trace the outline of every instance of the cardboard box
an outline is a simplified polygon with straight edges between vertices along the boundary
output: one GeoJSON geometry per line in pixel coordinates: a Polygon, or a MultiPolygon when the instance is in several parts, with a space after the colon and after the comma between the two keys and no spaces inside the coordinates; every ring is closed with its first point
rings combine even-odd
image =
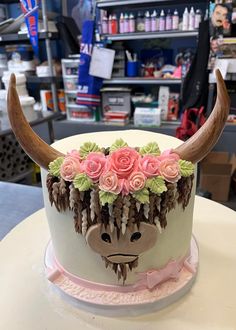
{"type": "Polygon", "coordinates": [[[200,188],[211,193],[212,195],[212,199],[216,201],[228,201],[231,179],[231,177],[236,167],[236,160],[235,155],[230,156],[230,154],[226,152],[211,152],[200,164],[200,188]]]}
{"type": "Polygon", "coordinates": [[[152,108],[146,107],[148,108],[141,107],[137,107],[135,108],[134,117],[134,124],[135,126],[158,127],[161,125],[161,110],[158,108],[152,108]]]}

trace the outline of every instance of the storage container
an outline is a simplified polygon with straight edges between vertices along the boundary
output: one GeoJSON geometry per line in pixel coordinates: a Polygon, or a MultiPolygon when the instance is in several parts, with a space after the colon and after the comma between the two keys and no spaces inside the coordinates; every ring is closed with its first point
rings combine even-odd
{"type": "Polygon", "coordinates": [[[5,47],[7,55],[8,61],[8,70],[14,72],[16,72],[35,71],[35,67],[34,54],[33,49],[31,45],[10,45],[5,47]]]}
{"type": "Polygon", "coordinates": [[[69,77],[67,78],[63,78],[64,84],[65,92],[70,92],[72,91],[77,92],[78,84],[78,77],[69,77]]]}
{"type": "Polygon", "coordinates": [[[7,95],[7,91],[5,90],[0,90],[0,112],[7,112],[7,101],[6,103],[7,95]]]}
{"type": "MultiPolygon", "coordinates": [[[[24,74],[22,73],[15,73],[16,79],[16,89],[18,93],[19,96],[28,96],[28,92],[26,86],[26,78],[24,74]]],[[[5,71],[3,75],[2,80],[4,84],[6,90],[8,90],[9,83],[11,74],[13,72],[5,71]]]]}
{"type": "Polygon", "coordinates": [[[137,126],[142,126],[151,127],[155,126],[157,127],[161,125],[161,110],[158,108],[138,107],[135,109],[134,116],[134,125],[137,126]]]}
{"type": "Polygon", "coordinates": [[[35,100],[33,97],[27,96],[22,96],[24,97],[20,97],[20,101],[23,112],[26,116],[30,115],[34,112],[34,108],[35,100]]]}
{"type": "Polygon", "coordinates": [[[124,88],[118,87],[109,87],[101,89],[102,97],[102,108],[103,114],[109,111],[112,111],[125,112],[129,114],[131,113],[131,89],[123,87],[124,88]]]}
{"type": "Polygon", "coordinates": [[[95,114],[95,110],[85,106],[73,105],[75,106],[70,105],[72,106],[67,106],[67,116],[68,120],[85,121],[95,121],[96,117],[95,114]]]}

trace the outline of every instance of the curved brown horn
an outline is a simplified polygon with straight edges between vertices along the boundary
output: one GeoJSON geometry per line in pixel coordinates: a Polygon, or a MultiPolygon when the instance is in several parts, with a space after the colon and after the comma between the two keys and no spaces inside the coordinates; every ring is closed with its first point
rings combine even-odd
{"type": "Polygon", "coordinates": [[[12,129],[17,139],[26,153],[39,165],[47,170],[49,163],[56,159],[56,158],[64,155],[51,147],[40,138],[32,129],[28,123],[23,113],[18,95],[16,89],[16,79],[13,73],[10,78],[10,82],[9,87],[7,100],[8,114],[12,129]]]}
{"type": "Polygon", "coordinates": [[[213,110],[206,122],[191,138],[172,151],[179,155],[181,159],[187,160],[196,163],[205,157],[215,145],[219,138],[223,129],[229,113],[230,102],[226,87],[220,71],[217,69],[215,72],[217,84],[217,99],[213,110]]]}

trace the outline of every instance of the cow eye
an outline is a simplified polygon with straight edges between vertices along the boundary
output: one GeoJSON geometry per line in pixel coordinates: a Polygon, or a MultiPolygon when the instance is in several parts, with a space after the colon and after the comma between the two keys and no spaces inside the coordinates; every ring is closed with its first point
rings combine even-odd
{"type": "Polygon", "coordinates": [[[102,240],[108,243],[111,243],[111,238],[109,234],[105,233],[104,232],[101,236],[102,240]]]}
{"type": "Polygon", "coordinates": [[[142,236],[140,232],[137,232],[133,233],[130,239],[131,242],[138,241],[141,237],[142,236]]]}

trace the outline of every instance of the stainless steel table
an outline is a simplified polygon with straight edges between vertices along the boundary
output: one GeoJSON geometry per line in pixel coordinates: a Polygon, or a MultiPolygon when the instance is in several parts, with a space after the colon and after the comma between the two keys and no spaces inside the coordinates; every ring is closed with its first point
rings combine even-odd
{"type": "Polygon", "coordinates": [[[42,190],[41,188],[11,183],[0,182],[0,240],[14,227],[20,222],[27,217],[36,211],[43,207],[43,201],[42,190]]]}

